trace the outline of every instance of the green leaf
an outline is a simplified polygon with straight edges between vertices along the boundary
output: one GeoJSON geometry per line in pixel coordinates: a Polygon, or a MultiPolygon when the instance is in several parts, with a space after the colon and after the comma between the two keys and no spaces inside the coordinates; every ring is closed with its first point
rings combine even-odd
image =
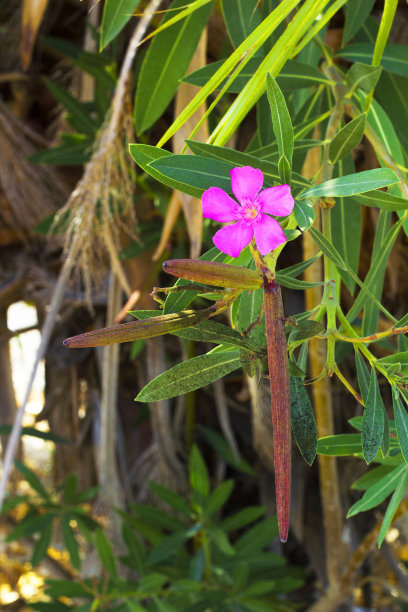
{"type": "MultiPolygon", "coordinates": [[[[175,94],[179,85],[179,81],[184,75],[190,63],[212,8],[212,1],[207,3],[177,22],[156,34],[150,45],[143,61],[139,76],[135,104],[135,123],[137,132],[141,133],[153,125],[156,120],[161,116],[175,94]]],[[[168,12],[163,20],[163,24],[174,16],[175,9],[185,7],[186,0],[174,0],[171,4],[168,12]]]]}
{"type": "Polygon", "coordinates": [[[329,161],[333,164],[344,158],[348,154],[361,142],[364,134],[366,119],[366,115],[363,113],[352,120],[343,127],[330,142],[329,149],[329,161]]]}
{"type": "Polygon", "coordinates": [[[408,463],[408,415],[406,410],[400,399],[398,390],[393,388],[393,405],[395,422],[398,440],[402,455],[406,463],[408,463]]]}
{"type": "Polygon", "coordinates": [[[226,351],[221,353],[208,353],[188,360],[175,366],[158,376],[146,385],[138,395],[135,401],[151,402],[178,396],[197,389],[223,377],[240,367],[239,351],[226,351]]]}
{"type": "Polygon", "coordinates": [[[192,513],[189,505],[184,501],[185,500],[173,491],[155,482],[151,481],[148,483],[149,487],[157,497],[171,508],[184,515],[188,517],[192,513]]]}
{"type": "Polygon", "coordinates": [[[151,168],[155,171],[161,174],[164,178],[160,177],[161,181],[170,186],[169,180],[178,184],[179,190],[194,197],[201,198],[203,191],[213,186],[218,187],[232,194],[230,176],[230,170],[233,166],[224,162],[206,157],[200,157],[196,155],[173,155],[154,161],[149,164],[147,171],[151,168]]]}
{"type": "Polygon", "coordinates": [[[68,120],[75,129],[91,136],[95,135],[99,125],[93,121],[85,106],[77,100],[65,89],[61,87],[46,77],[43,77],[43,80],[50,92],[61,105],[68,111],[69,115],[68,120]]]}
{"type": "MultiPolygon", "coordinates": [[[[362,225],[362,214],[361,207],[351,198],[347,198],[339,197],[331,211],[332,223],[332,240],[333,244],[343,259],[356,275],[358,271],[361,241],[362,225]]],[[[338,176],[350,173],[354,171],[354,164],[350,155],[343,160],[338,162],[337,166],[338,176]]],[[[355,280],[345,271],[341,271],[340,273],[343,280],[351,293],[354,293],[355,287],[355,280]]]]}
{"type": "Polygon", "coordinates": [[[368,488],[360,500],[353,505],[348,511],[347,518],[349,518],[360,512],[366,511],[378,505],[385,500],[396,487],[407,470],[405,462],[397,467],[391,472],[376,482],[375,484],[368,488]]]}
{"type": "Polygon", "coordinates": [[[380,548],[383,541],[392,522],[396,512],[398,508],[404,497],[408,483],[408,470],[407,468],[398,483],[389,503],[382,522],[378,538],[378,547],[380,548]]]}
{"type": "Polygon", "coordinates": [[[238,530],[255,521],[265,515],[265,507],[259,506],[249,506],[245,508],[237,513],[222,520],[220,524],[221,529],[227,532],[234,531],[238,530]]]}
{"type": "Polygon", "coordinates": [[[359,350],[355,346],[355,357],[357,374],[359,386],[361,393],[362,398],[365,404],[367,399],[370,383],[370,374],[364,361],[359,350]]]}
{"type": "Polygon", "coordinates": [[[34,547],[31,559],[31,566],[35,567],[43,560],[46,555],[49,546],[51,541],[53,528],[53,524],[52,521],[48,522],[41,531],[39,536],[34,547]]]}
{"type": "Polygon", "coordinates": [[[261,22],[260,14],[258,10],[258,0],[222,0],[221,8],[225,24],[227,28],[228,34],[232,43],[235,48],[241,44],[255,28],[259,26],[261,22]]]}
{"type": "MultiPolygon", "coordinates": [[[[400,45],[387,43],[381,59],[381,64],[385,70],[398,75],[404,76],[408,76],[408,49],[406,45],[400,45]]],[[[347,46],[336,53],[336,56],[354,62],[361,62],[364,64],[371,64],[374,51],[374,43],[355,43],[347,46]]],[[[364,2],[367,0],[361,0],[364,2]]]]}
{"type": "Polygon", "coordinates": [[[379,168],[332,179],[308,189],[297,196],[299,200],[314,197],[326,197],[349,196],[370,191],[391,185],[399,182],[397,175],[391,170],[387,168],[379,168]]]}
{"type": "Polygon", "coordinates": [[[174,553],[183,546],[184,542],[190,537],[191,537],[187,531],[173,533],[169,536],[165,537],[159,545],[154,549],[150,552],[146,559],[147,565],[152,566],[162,562],[163,560],[167,559],[174,553]]]}
{"type": "Polygon", "coordinates": [[[129,558],[132,568],[136,570],[139,574],[143,575],[146,571],[145,560],[146,555],[145,550],[139,538],[133,531],[125,521],[123,521],[122,526],[122,534],[124,543],[125,543],[129,553],[129,558]]]}
{"type": "Polygon", "coordinates": [[[317,453],[320,454],[330,456],[347,456],[356,454],[362,452],[361,435],[359,434],[342,434],[338,435],[335,435],[319,438],[317,444],[317,453]]]}
{"type": "Polygon", "coordinates": [[[278,284],[291,289],[298,290],[303,290],[325,285],[326,283],[322,281],[314,282],[304,281],[296,279],[290,276],[286,276],[280,272],[276,272],[276,279],[278,284]]]}
{"type": "Polygon", "coordinates": [[[381,75],[382,67],[380,66],[370,66],[366,64],[355,62],[348,71],[346,75],[346,81],[352,90],[361,89],[367,93],[371,92],[375,87],[381,75]]]}
{"type": "Polygon", "coordinates": [[[278,165],[278,170],[279,174],[282,184],[289,184],[290,186],[291,178],[291,166],[286,156],[282,155],[279,160],[278,165]]]}
{"type": "Polygon", "coordinates": [[[285,276],[285,278],[291,277],[295,278],[301,274],[321,257],[321,253],[317,253],[316,255],[308,259],[282,269],[279,273],[285,276]]]}
{"type": "Polygon", "coordinates": [[[102,51],[120,32],[133,15],[136,8],[139,3],[139,0],[105,0],[102,18],[100,37],[100,50],[102,51]]]}
{"type": "Polygon", "coordinates": [[[51,500],[49,494],[46,490],[37,476],[33,471],[16,458],[14,462],[17,468],[34,491],[36,491],[42,499],[48,502],[51,500]]]}
{"type": "Polygon", "coordinates": [[[384,431],[384,409],[381,397],[376,372],[376,370],[373,366],[371,370],[370,384],[364,411],[362,429],[362,442],[364,458],[367,464],[374,460],[380,446],[384,431]]]}
{"type": "Polygon", "coordinates": [[[379,208],[388,211],[404,211],[408,209],[408,200],[391,194],[387,192],[376,190],[360,194],[358,194],[353,198],[360,203],[366,206],[379,208]]]}
{"type": "Polygon", "coordinates": [[[315,213],[312,203],[306,200],[304,201],[299,201],[295,200],[293,212],[298,226],[300,230],[304,231],[310,227],[314,223],[315,219],[315,213]]]}
{"type": "Polygon", "coordinates": [[[69,554],[72,566],[76,569],[79,570],[81,566],[81,563],[79,551],[79,547],[72,529],[70,525],[70,517],[66,515],[62,515],[61,520],[61,527],[63,538],[65,548],[69,554]]]}
{"type": "Polygon", "coordinates": [[[247,336],[257,347],[261,347],[265,345],[265,334],[264,317],[260,315],[263,302],[263,292],[262,288],[254,291],[244,291],[241,295],[238,311],[237,328],[241,334],[249,329],[252,324],[253,326],[250,332],[247,336]],[[256,321],[257,323],[253,325],[256,321]]]}
{"type": "Polygon", "coordinates": [[[71,42],[67,39],[49,36],[44,36],[42,40],[48,46],[63,56],[69,58],[74,65],[94,77],[99,87],[103,87],[109,91],[114,89],[116,85],[116,78],[112,75],[111,58],[103,53],[98,54],[89,52],[85,52],[81,46],[71,42]]]}
{"type": "Polygon", "coordinates": [[[320,249],[337,267],[346,271],[346,267],[345,263],[338,252],[335,248],[327,239],[324,235],[312,226],[309,230],[311,234],[313,239],[320,249]]]}
{"type": "MultiPolygon", "coordinates": [[[[370,289],[376,298],[380,300],[382,295],[388,258],[384,257],[383,253],[389,250],[384,242],[389,234],[391,218],[391,213],[384,211],[380,211],[375,232],[374,244],[371,257],[372,261],[376,260],[379,254],[382,262],[376,266],[376,274],[370,289]]],[[[369,302],[365,305],[362,326],[362,336],[373,334],[377,329],[379,317],[379,307],[372,302],[369,302]]]]}
{"type": "MultiPolygon", "coordinates": [[[[308,88],[317,84],[328,84],[329,80],[316,68],[304,63],[288,59],[276,78],[277,83],[281,89],[287,93],[298,90],[308,88]]],[[[226,93],[239,93],[251,78],[262,62],[263,56],[253,56],[246,64],[226,89],[226,93]]],[[[189,74],[181,80],[200,87],[204,87],[207,83],[223,65],[225,61],[221,60],[209,64],[189,74]]],[[[227,77],[217,86],[216,91],[221,90],[227,82],[227,77]]]]}
{"type": "Polygon", "coordinates": [[[208,499],[205,505],[204,511],[204,515],[208,517],[212,515],[218,511],[226,502],[230,496],[234,487],[234,480],[227,480],[219,485],[211,494],[208,499]]]}
{"type": "Polygon", "coordinates": [[[290,376],[290,394],[291,416],[292,428],[297,445],[303,457],[308,464],[312,465],[316,455],[317,441],[317,432],[315,418],[311,403],[301,378],[290,376]]]}
{"type": "Polygon", "coordinates": [[[98,529],[95,534],[95,543],[99,557],[103,566],[106,570],[111,578],[117,579],[118,575],[116,565],[115,557],[110,543],[102,529],[98,529]]]}
{"type": "Polygon", "coordinates": [[[345,20],[342,45],[344,45],[362,28],[374,5],[375,0],[354,0],[351,2],[347,2],[345,9],[345,20]]]}
{"type": "Polygon", "coordinates": [[[221,434],[207,427],[201,426],[200,430],[204,435],[207,441],[220,456],[225,460],[227,464],[240,471],[253,476],[255,473],[251,466],[243,459],[241,457],[237,458],[234,453],[229,444],[221,434]]]}
{"type": "Polygon", "coordinates": [[[269,72],[266,77],[266,84],[267,94],[271,112],[274,131],[277,140],[279,153],[279,158],[285,157],[291,167],[294,139],[292,123],[284,97],[280,89],[272,75],[269,72]]]}
{"type": "Polygon", "coordinates": [[[208,471],[201,454],[196,445],[193,445],[190,457],[189,468],[189,475],[190,485],[193,490],[199,492],[204,498],[209,495],[210,485],[208,471]]]}
{"type": "Polygon", "coordinates": [[[324,326],[319,322],[307,319],[307,320],[297,322],[297,324],[290,333],[288,340],[289,344],[300,341],[305,340],[309,338],[314,337],[325,332],[324,326]]]}
{"type": "Polygon", "coordinates": [[[257,346],[245,339],[239,333],[227,326],[213,321],[204,320],[192,327],[174,333],[174,335],[191,340],[205,342],[211,342],[221,344],[234,346],[239,348],[256,350],[257,346]]]}
{"type": "Polygon", "coordinates": [[[264,520],[249,529],[241,536],[237,540],[235,544],[235,549],[238,555],[246,556],[257,551],[264,549],[273,539],[278,533],[277,520],[275,516],[264,520]]]}
{"type": "MultiPolygon", "coordinates": [[[[244,349],[248,349],[256,350],[257,346],[251,343],[240,334],[226,325],[209,320],[204,320],[190,328],[170,333],[172,334],[189,340],[229,345],[244,349]]],[[[153,311],[131,311],[130,313],[138,319],[143,319],[161,315],[163,311],[155,310],[153,311]]]]}
{"type": "Polygon", "coordinates": [[[92,586],[88,584],[82,584],[71,579],[69,580],[47,580],[45,592],[50,598],[67,597],[82,597],[88,599],[93,591],[92,586]]]}
{"type": "Polygon", "coordinates": [[[35,533],[40,532],[48,528],[49,524],[51,524],[56,514],[55,512],[45,512],[47,513],[25,516],[20,523],[9,532],[5,538],[6,542],[14,541],[26,536],[29,536],[35,533]]]}
{"type": "Polygon", "coordinates": [[[400,363],[402,367],[407,367],[408,365],[408,351],[404,351],[402,352],[398,352],[379,359],[378,358],[377,362],[384,365],[395,364],[400,363]]]}
{"type": "Polygon", "coordinates": [[[384,476],[388,475],[394,468],[394,466],[386,465],[379,465],[379,466],[369,470],[362,476],[352,483],[351,489],[356,490],[365,491],[374,484],[380,479],[384,476]]]}
{"type": "MultiPolygon", "coordinates": [[[[262,171],[264,175],[264,181],[266,186],[273,186],[275,182],[281,182],[277,164],[271,162],[263,159],[259,159],[252,154],[244,153],[229,148],[203,143],[199,143],[195,141],[187,140],[188,145],[195,154],[223,161],[229,163],[231,168],[238,166],[244,166],[249,165],[262,171]]],[[[292,189],[298,191],[299,189],[310,185],[309,181],[303,178],[300,174],[292,173],[292,189]]]]}
{"type": "Polygon", "coordinates": [[[165,511],[147,504],[131,504],[131,509],[134,515],[140,518],[148,524],[160,529],[164,529],[172,531],[176,531],[181,529],[185,526],[182,521],[165,511]]]}
{"type": "MultiPolygon", "coordinates": [[[[377,286],[377,276],[388,257],[391,249],[397,237],[402,224],[401,219],[392,226],[386,235],[383,241],[371,263],[369,271],[366,276],[363,285],[360,284],[364,291],[359,294],[355,300],[347,315],[347,319],[352,322],[367,302],[367,296],[370,296],[373,302],[384,312],[382,305],[371,290],[377,286]]],[[[396,322],[395,318],[387,311],[387,315],[392,321],[396,322]]],[[[356,276],[355,280],[359,280],[356,276]]]]}

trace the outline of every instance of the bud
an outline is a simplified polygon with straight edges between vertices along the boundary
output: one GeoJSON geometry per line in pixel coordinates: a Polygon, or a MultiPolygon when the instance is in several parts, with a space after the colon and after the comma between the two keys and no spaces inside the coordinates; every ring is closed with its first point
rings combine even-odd
{"type": "Polygon", "coordinates": [[[164,271],[180,278],[214,286],[235,289],[242,289],[253,290],[262,286],[262,278],[258,271],[250,270],[246,268],[215,262],[210,262],[201,260],[181,259],[164,261],[163,267],[164,271]]]}
{"type": "Polygon", "coordinates": [[[127,342],[161,335],[194,325],[206,316],[202,312],[190,311],[182,311],[184,312],[157,316],[138,321],[134,321],[127,323],[99,329],[84,333],[64,340],[63,344],[69,348],[99,347],[117,343],[127,342]]]}

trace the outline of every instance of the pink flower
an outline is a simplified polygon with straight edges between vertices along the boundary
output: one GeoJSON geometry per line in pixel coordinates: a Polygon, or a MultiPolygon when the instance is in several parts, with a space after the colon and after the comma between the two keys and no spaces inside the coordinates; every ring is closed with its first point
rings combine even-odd
{"type": "Polygon", "coordinates": [[[213,241],[219,250],[233,257],[237,257],[240,253],[250,242],[254,234],[259,252],[264,256],[286,241],[285,236],[279,223],[268,215],[281,216],[287,216],[292,212],[294,201],[291,195],[289,185],[282,185],[273,187],[260,191],[263,183],[263,174],[261,170],[246,166],[231,169],[231,188],[239,204],[220,188],[212,187],[205,191],[202,196],[202,202],[203,216],[219,222],[225,222],[236,221],[231,225],[225,226],[214,234],[213,241]]]}

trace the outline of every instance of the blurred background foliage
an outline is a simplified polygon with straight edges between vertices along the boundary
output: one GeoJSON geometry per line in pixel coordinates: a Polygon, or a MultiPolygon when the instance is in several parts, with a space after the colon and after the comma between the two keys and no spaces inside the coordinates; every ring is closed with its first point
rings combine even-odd
{"type": "MultiPolygon", "coordinates": [[[[4,610],[75,611],[173,611],[408,610],[406,489],[408,469],[406,394],[387,383],[406,378],[408,347],[405,335],[384,334],[373,350],[381,376],[347,340],[335,342],[336,377],[327,378],[319,324],[309,319],[288,337],[295,355],[293,396],[298,407],[309,411],[310,398],[316,413],[319,462],[309,468],[294,445],[290,540],[285,546],[278,544],[273,483],[273,457],[267,381],[255,379],[253,368],[235,346],[237,367],[223,378],[174,398],[133,401],[150,380],[176,364],[207,354],[214,347],[208,333],[169,335],[106,348],[66,351],[63,338],[130,319],[128,311],[156,309],[151,287],[169,284],[160,267],[168,257],[219,258],[212,248],[212,225],[201,217],[200,194],[210,183],[198,183],[203,172],[221,180],[232,164],[259,167],[270,181],[285,172],[264,81],[270,71],[285,98],[293,131],[292,186],[296,193],[313,184],[383,166],[396,171],[401,183],[381,192],[340,194],[332,211],[332,243],[347,267],[336,270],[337,296],[347,316],[341,332],[368,335],[391,328],[385,313],[356,286],[356,274],[401,327],[407,324],[406,231],[408,100],[407,4],[403,1],[347,0],[194,0],[100,0],[11,0],[0,5],[0,187],[1,445],[4,458],[12,425],[24,415],[15,465],[1,519],[0,602],[4,610]],[[366,468],[361,403],[381,408],[382,428],[372,467],[366,468]],[[21,301],[30,306],[12,324],[9,313],[21,301]],[[44,367],[33,386],[27,375],[33,363],[44,367]],[[25,344],[24,337],[41,328],[43,340],[25,344]],[[341,101],[342,112],[329,143],[330,125],[341,101]],[[26,362],[16,363],[18,337],[26,362]]],[[[322,256],[307,230],[301,238],[288,242],[278,261],[287,317],[315,311],[322,301],[322,256]]],[[[245,292],[217,322],[232,325],[261,351],[265,344],[260,313],[261,294],[245,292]]],[[[286,229],[291,239],[300,235],[293,229],[321,228],[319,204],[305,199],[295,210],[295,225],[286,229]]],[[[181,307],[173,293],[163,308],[172,313],[181,307]]],[[[195,305],[204,306],[206,296],[196,291],[195,305]]],[[[248,252],[233,263],[249,265],[248,252]]]]}

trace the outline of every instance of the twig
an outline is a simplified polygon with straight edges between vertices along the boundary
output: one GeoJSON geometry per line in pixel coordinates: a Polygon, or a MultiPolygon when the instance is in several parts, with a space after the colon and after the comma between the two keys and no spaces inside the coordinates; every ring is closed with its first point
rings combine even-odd
{"type": "Polygon", "coordinates": [[[240,459],[240,455],[238,446],[231,426],[224,388],[222,380],[218,380],[213,383],[216,408],[219,422],[223,433],[231,448],[234,458],[237,463],[240,459]]]}

